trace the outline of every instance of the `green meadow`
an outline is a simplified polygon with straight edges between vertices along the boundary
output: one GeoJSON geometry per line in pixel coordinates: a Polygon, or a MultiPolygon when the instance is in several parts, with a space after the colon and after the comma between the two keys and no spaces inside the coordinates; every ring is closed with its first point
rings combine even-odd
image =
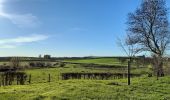
{"type": "MultiPolygon", "coordinates": [[[[87,68],[80,65],[82,64],[71,64],[67,63],[69,64],[65,64],[65,66],[61,67],[57,65],[55,67],[51,68],[32,68],[23,70],[28,76],[31,75],[31,84],[26,81],[25,85],[15,85],[14,81],[14,85],[6,86],[1,86],[0,89],[0,100],[169,100],[170,98],[170,78],[169,76],[163,77],[156,81],[156,77],[148,77],[148,73],[152,72],[151,71],[148,67],[138,68],[132,68],[131,73],[136,73],[141,75],[142,76],[138,77],[131,78],[131,84],[129,87],[127,84],[127,78],[119,79],[98,80],[96,79],[76,79],[62,80],[61,75],[61,73],[67,73],[71,72],[78,73],[96,73],[94,72],[101,73],[127,73],[127,70],[120,70],[117,68],[87,68]],[[50,82],[48,82],[49,75],[50,73],[51,78],[50,82]]],[[[113,65],[116,64],[116,65],[120,63],[119,60],[114,59],[110,58],[102,58],[98,59],[95,59],[63,60],[63,62],[73,62],[87,64],[87,63],[102,64],[109,64],[113,65]]],[[[124,65],[128,63],[126,62],[125,61],[124,65]]]]}
{"type": "Polygon", "coordinates": [[[161,78],[157,81],[155,77],[150,78],[146,77],[141,77],[139,78],[134,78],[133,77],[131,86],[129,86],[125,83],[127,83],[126,79],[116,80],[61,80],[53,82],[35,83],[28,85],[17,85],[1,87],[0,90],[0,96],[1,100],[119,100],[169,100],[170,98],[170,77],[165,77],[161,78]]]}
{"type": "Polygon", "coordinates": [[[105,57],[107,58],[94,58],[80,59],[75,59],[63,60],[67,62],[78,63],[90,63],[99,64],[112,65],[126,65],[127,63],[127,61],[126,61],[123,63],[120,62],[119,59],[115,58],[109,58],[105,57]]]}

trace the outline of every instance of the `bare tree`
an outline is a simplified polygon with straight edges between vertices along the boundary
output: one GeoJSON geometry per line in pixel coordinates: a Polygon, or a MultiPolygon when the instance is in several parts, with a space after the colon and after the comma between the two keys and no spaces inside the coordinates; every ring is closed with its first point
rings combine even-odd
{"type": "Polygon", "coordinates": [[[138,46],[133,44],[129,44],[130,40],[131,39],[127,39],[127,38],[131,38],[129,37],[126,38],[126,40],[126,41],[122,41],[119,37],[117,41],[118,46],[122,47],[121,48],[128,57],[131,58],[135,57],[135,55],[141,52],[138,48],[138,46]],[[127,40],[128,40],[129,41],[127,41],[127,40]]]}
{"type": "Polygon", "coordinates": [[[149,51],[153,56],[154,54],[155,61],[154,66],[157,70],[157,77],[162,76],[164,76],[163,65],[163,59],[165,52],[167,49],[170,43],[169,25],[167,13],[166,3],[165,0],[142,0],[142,2],[139,8],[138,7],[134,13],[129,13],[128,16],[127,27],[128,25],[127,32],[127,38],[126,40],[128,45],[135,45],[137,46],[136,50],[139,51],[149,51]]]}
{"type": "Polygon", "coordinates": [[[140,50],[136,49],[137,47],[137,45],[129,44],[130,39],[129,41],[122,42],[120,38],[118,38],[118,42],[117,40],[118,44],[126,54],[129,58],[127,69],[127,74],[128,72],[127,76],[128,74],[128,85],[132,84],[131,83],[131,75],[130,77],[131,73],[131,71],[130,73],[131,70],[131,66],[133,59],[134,58],[136,54],[140,53],[140,50]]]}

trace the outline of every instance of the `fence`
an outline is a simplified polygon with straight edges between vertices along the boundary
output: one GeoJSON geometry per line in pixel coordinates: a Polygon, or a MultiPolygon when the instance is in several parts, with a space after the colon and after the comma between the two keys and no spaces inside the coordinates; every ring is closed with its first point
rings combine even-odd
{"type": "MultiPolygon", "coordinates": [[[[52,74],[48,74],[44,77],[43,75],[42,77],[43,79],[38,81],[38,80],[34,79],[36,78],[33,79],[31,74],[27,74],[23,72],[4,72],[6,73],[1,73],[0,82],[0,86],[15,85],[22,85],[34,83],[32,81],[36,82],[37,83],[51,82],[56,81],[61,80],[78,79],[82,79],[99,80],[103,80],[114,79],[118,79],[127,78],[127,73],[61,73],[59,76],[53,76],[52,74]],[[56,77],[57,77],[59,79],[57,80],[56,77]]],[[[131,74],[132,77],[136,77],[140,76],[140,74],[131,74]]]]}
{"type": "MultiPolygon", "coordinates": [[[[114,79],[118,79],[127,78],[127,73],[63,73],[61,74],[62,80],[75,79],[94,79],[103,80],[114,79]]],[[[137,77],[142,75],[139,74],[131,74],[130,73],[131,77],[137,77]]]]}

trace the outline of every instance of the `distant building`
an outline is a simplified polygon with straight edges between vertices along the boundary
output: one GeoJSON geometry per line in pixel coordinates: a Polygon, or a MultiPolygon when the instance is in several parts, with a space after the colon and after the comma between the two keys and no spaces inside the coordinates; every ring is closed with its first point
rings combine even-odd
{"type": "Polygon", "coordinates": [[[44,55],[44,58],[47,59],[51,59],[51,55],[44,55]]]}

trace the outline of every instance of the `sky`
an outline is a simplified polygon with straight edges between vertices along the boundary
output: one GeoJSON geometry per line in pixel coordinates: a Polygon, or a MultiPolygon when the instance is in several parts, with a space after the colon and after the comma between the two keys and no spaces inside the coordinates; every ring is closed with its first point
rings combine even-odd
{"type": "MultiPolygon", "coordinates": [[[[0,0],[0,56],[35,56],[49,54],[55,57],[68,57],[75,56],[73,57],[84,56],[121,56],[125,55],[122,49],[118,46],[117,42],[117,38],[123,39],[126,34],[126,29],[127,13],[134,12],[137,7],[139,7],[141,0],[0,0]]],[[[167,6],[170,7],[170,0],[167,0],[167,6]]]]}

